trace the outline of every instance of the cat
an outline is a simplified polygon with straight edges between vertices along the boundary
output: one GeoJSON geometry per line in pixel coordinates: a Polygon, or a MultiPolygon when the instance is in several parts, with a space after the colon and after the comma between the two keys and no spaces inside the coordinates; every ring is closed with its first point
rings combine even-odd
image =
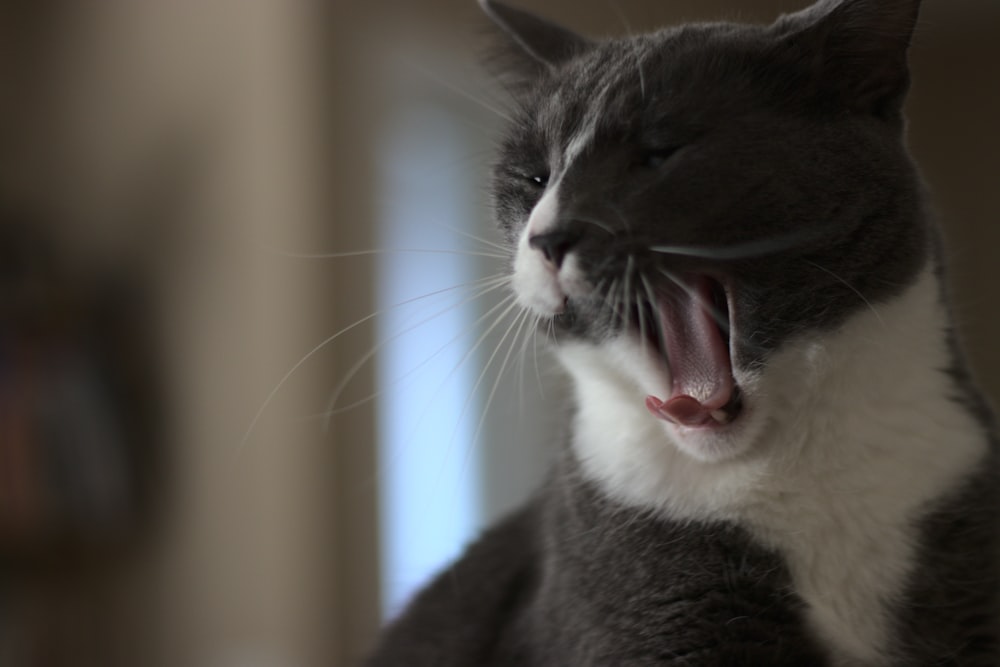
{"type": "Polygon", "coordinates": [[[479,1],[508,45],[505,62],[518,109],[500,144],[492,183],[496,221],[515,253],[510,272],[518,302],[557,330],[555,352],[573,383],[572,415],[548,480],[527,505],[484,534],[458,561],[426,587],[385,631],[368,663],[371,667],[472,666],[1000,665],[997,516],[1000,502],[997,443],[989,410],[967,372],[949,314],[940,244],[917,170],[906,149],[903,105],[910,79],[907,57],[921,0],[824,0],[767,25],[693,24],[597,43],[525,11],[489,0],[479,1]]]}

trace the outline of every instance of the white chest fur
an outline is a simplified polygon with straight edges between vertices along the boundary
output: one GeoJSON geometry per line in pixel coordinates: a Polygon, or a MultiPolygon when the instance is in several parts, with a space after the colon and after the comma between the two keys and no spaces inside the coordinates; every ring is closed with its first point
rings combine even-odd
{"type": "Polygon", "coordinates": [[[859,312],[837,331],[789,344],[771,359],[748,395],[748,418],[759,422],[743,431],[753,440],[737,458],[711,463],[695,460],[676,445],[683,433],[671,432],[644,410],[641,382],[628,372],[632,344],[622,340],[602,347],[571,343],[558,352],[575,383],[578,407],[573,446],[586,473],[616,499],[678,519],[728,519],[738,522],[786,558],[798,593],[807,604],[810,624],[843,665],[875,665],[885,654],[888,638],[887,604],[899,595],[915,560],[915,519],[977,467],[987,448],[985,436],[968,412],[949,399],[954,392],[943,370],[950,362],[946,336],[947,317],[940,303],[937,279],[929,269],[905,293],[890,302],[859,312]]]}

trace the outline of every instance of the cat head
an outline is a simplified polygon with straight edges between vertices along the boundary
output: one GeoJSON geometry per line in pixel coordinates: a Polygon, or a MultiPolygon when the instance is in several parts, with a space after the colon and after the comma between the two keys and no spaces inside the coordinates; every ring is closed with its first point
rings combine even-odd
{"type": "Polygon", "coordinates": [[[480,4],[502,30],[518,105],[500,146],[493,187],[497,223],[515,250],[513,282],[519,303],[555,324],[559,344],[605,356],[636,389],[637,398],[688,453],[706,460],[736,455],[747,439],[736,437],[763,398],[755,393],[773,355],[792,342],[834,330],[858,310],[897,294],[925,264],[929,254],[919,178],[904,146],[902,106],[909,84],[907,57],[920,0],[826,0],[765,26],[722,23],[697,24],[597,43],[526,12],[486,0],[480,4]]]}

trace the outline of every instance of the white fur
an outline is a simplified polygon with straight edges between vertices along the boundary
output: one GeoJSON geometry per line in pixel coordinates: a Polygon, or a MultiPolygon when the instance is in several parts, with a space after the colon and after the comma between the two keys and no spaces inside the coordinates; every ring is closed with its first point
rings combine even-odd
{"type": "Polygon", "coordinates": [[[584,126],[583,130],[576,134],[573,139],[569,142],[564,153],[564,164],[568,167],[584,150],[593,140],[593,136],[596,128],[596,121],[590,121],[584,126]]]}
{"type": "Polygon", "coordinates": [[[563,157],[563,166],[562,173],[566,172],[579,155],[593,142],[597,127],[608,100],[612,93],[612,81],[605,81],[600,88],[591,98],[588,110],[583,116],[581,122],[574,135],[567,144],[563,157]]]}
{"type": "Polygon", "coordinates": [[[557,218],[558,184],[554,184],[546,192],[534,208],[520,236],[514,266],[513,285],[518,301],[524,306],[544,316],[552,316],[561,311],[564,305],[566,295],[559,286],[557,277],[558,271],[551,263],[545,261],[541,253],[530,247],[529,240],[532,236],[543,234],[554,226],[557,218]]]}
{"type": "Polygon", "coordinates": [[[914,519],[976,468],[987,447],[983,433],[968,413],[949,398],[952,392],[943,370],[950,362],[937,280],[929,268],[903,295],[875,309],[863,308],[837,331],[791,342],[773,356],[759,376],[736,377],[744,392],[746,410],[730,429],[719,434],[676,427],[649,415],[642,404],[647,393],[656,393],[664,374],[651,371],[644,351],[633,339],[600,346],[568,344],[558,354],[575,382],[578,406],[573,444],[587,474],[618,500],[680,520],[731,519],[786,557],[798,594],[806,601],[810,623],[842,665],[877,665],[884,659],[889,631],[885,603],[897,597],[914,563],[914,519]]]}
{"type": "Polygon", "coordinates": [[[514,262],[513,285],[516,297],[521,305],[545,317],[550,317],[563,311],[567,297],[582,296],[592,289],[580,269],[578,259],[574,253],[568,254],[559,269],[545,259],[543,254],[529,245],[530,238],[547,232],[554,228],[558,221],[558,196],[559,184],[557,180],[546,192],[534,208],[519,238],[518,247],[514,262]]]}

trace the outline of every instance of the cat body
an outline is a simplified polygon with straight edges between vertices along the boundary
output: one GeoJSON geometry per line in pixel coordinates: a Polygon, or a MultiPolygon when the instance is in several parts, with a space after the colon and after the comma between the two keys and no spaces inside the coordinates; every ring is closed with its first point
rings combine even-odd
{"type": "Polygon", "coordinates": [[[953,334],[935,229],[928,219],[920,180],[905,148],[901,106],[910,81],[906,58],[920,0],[825,0],[767,26],[699,24],[597,44],[519,10],[485,1],[483,5],[512,41],[520,108],[501,146],[494,187],[498,223],[515,249],[511,278],[520,303],[556,326],[556,353],[574,384],[574,404],[565,440],[548,481],[526,507],[484,536],[422,593],[384,634],[371,666],[470,665],[997,665],[1000,661],[996,520],[1000,505],[997,448],[988,411],[969,379],[953,334]]]}

